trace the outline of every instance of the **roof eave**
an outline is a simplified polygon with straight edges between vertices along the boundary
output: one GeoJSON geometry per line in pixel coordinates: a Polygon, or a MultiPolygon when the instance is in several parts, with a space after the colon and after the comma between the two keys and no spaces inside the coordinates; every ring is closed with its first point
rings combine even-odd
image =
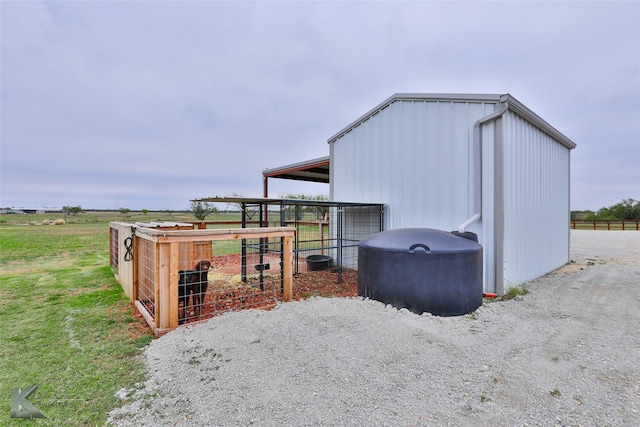
{"type": "Polygon", "coordinates": [[[421,100],[422,101],[462,101],[496,103],[506,102],[512,111],[535,124],[547,133],[556,139],[563,145],[570,149],[576,148],[576,144],[548,123],[509,94],[457,94],[409,93],[396,93],[385,100],[332,136],[326,142],[332,143],[364,122],[386,108],[394,102],[399,101],[421,100]]]}
{"type": "Polygon", "coordinates": [[[327,142],[330,143],[334,142],[342,136],[387,107],[394,102],[399,101],[421,100],[438,101],[465,101],[499,103],[502,95],[494,94],[455,94],[411,93],[396,93],[364,114],[328,139],[327,142]]]}
{"type": "Polygon", "coordinates": [[[345,202],[325,200],[294,199],[278,198],[239,197],[238,197],[207,197],[190,200],[194,202],[217,203],[236,203],[252,205],[257,205],[261,204],[270,205],[295,205],[318,206],[335,206],[339,205],[348,206],[384,206],[384,203],[354,202],[345,202]]]}
{"type": "Polygon", "coordinates": [[[330,157],[328,156],[318,158],[269,169],[262,170],[263,178],[277,178],[324,183],[329,183],[329,175],[328,171],[330,162],[330,157]]]}
{"type": "Polygon", "coordinates": [[[520,102],[510,94],[501,95],[501,102],[507,102],[509,110],[510,110],[534,124],[566,147],[570,149],[576,148],[576,143],[575,143],[535,113],[520,102]]]}

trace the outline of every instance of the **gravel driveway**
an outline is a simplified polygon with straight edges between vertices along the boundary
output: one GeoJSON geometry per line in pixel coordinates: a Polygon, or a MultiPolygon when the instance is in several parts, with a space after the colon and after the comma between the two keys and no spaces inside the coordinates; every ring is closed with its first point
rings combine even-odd
{"type": "Polygon", "coordinates": [[[115,426],[216,426],[234,425],[296,426],[317,425],[346,426],[380,425],[395,426],[640,426],[640,231],[571,231],[571,263],[560,270],[525,284],[528,293],[509,301],[486,303],[471,315],[444,318],[393,309],[378,302],[356,298],[315,299],[282,304],[271,311],[253,310],[228,314],[192,326],[180,328],[152,342],[145,354],[149,379],[132,397],[122,390],[123,406],[112,412],[109,422],[115,426]]]}

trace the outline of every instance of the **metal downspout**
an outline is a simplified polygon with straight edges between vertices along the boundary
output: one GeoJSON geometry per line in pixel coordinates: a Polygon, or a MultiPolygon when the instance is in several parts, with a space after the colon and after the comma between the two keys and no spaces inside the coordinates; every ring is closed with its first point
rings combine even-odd
{"type": "Polygon", "coordinates": [[[458,226],[458,233],[465,233],[469,226],[481,219],[482,215],[482,131],[481,126],[502,116],[508,109],[508,102],[502,102],[500,108],[490,114],[479,119],[474,123],[473,132],[474,177],[474,186],[473,190],[474,198],[474,214],[458,226]]]}

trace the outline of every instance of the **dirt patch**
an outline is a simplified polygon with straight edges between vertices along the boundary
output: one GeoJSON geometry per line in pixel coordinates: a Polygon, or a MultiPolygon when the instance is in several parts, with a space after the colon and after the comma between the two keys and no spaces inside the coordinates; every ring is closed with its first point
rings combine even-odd
{"type": "Polygon", "coordinates": [[[552,274],[569,274],[574,273],[580,270],[583,270],[585,266],[575,263],[570,263],[554,271],[552,274]]]}

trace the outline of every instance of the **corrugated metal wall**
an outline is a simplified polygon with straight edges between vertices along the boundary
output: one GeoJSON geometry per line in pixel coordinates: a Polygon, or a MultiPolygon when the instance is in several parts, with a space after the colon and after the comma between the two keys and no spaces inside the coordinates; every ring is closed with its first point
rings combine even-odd
{"type": "MultiPolygon", "coordinates": [[[[465,100],[401,99],[393,102],[331,141],[331,200],[385,203],[385,229],[420,227],[453,230],[473,214],[473,127],[475,122],[493,112],[498,104],[487,100],[465,100]]],[[[485,291],[500,292],[550,271],[569,261],[569,148],[514,112],[508,111],[503,117],[482,125],[482,219],[470,227],[483,246],[485,291]]]]}
{"type": "MultiPolygon", "coordinates": [[[[482,217],[480,221],[472,225],[468,230],[478,234],[479,242],[483,247],[483,284],[485,292],[496,292],[496,280],[500,278],[496,271],[496,222],[496,218],[500,218],[500,212],[496,212],[495,200],[496,196],[495,191],[496,173],[494,160],[496,153],[496,141],[500,135],[498,122],[491,122],[484,124],[481,130],[483,135],[482,156],[482,217]]],[[[472,127],[473,123],[468,124],[472,127]]]]}
{"type": "Polygon", "coordinates": [[[503,119],[504,199],[504,290],[539,276],[561,266],[569,261],[569,219],[570,211],[569,202],[570,150],[556,140],[514,113],[508,112],[503,119]]]}
{"type": "Polygon", "coordinates": [[[383,203],[388,205],[385,215],[385,229],[409,227],[425,227],[452,230],[472,214],[473,207],[471,190],[472,136],[472,124],[479,118],[493,111],[496,103],[475,102],[410,100],[394,102],[331,144],[331,161],[332,173],[331,184],[332,200],[342,200],[383,203]]]}
{"type": "MultiPolygon", "coordinates": [[[[385,204],[385,229],[424,227],[453,231],[474,213],[473,192],[473,123],[495,110],[496,103],[484,102],[412,100],[394,102],[331,144],[331,199],[385,204]]],[[[494,291],[495,273],[493,250],[493,168],[485,168],[483,172],[484,218],[470,228],[478,237],[483,246],[485,291],[494,291]]],[[[494,124],[490,123],[483,127],[484,142],[483,155],[484,159],[493,158],[494,124]]]]}

